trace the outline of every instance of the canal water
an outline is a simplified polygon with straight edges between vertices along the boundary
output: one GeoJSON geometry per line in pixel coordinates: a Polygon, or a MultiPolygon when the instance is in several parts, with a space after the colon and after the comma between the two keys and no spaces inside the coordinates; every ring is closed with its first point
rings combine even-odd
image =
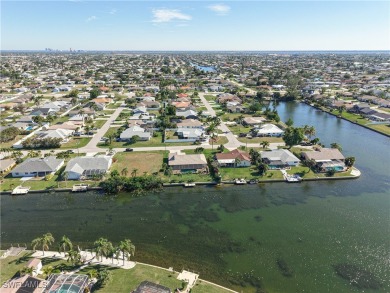
{"type": "Polygon", "coordinates": [[[29,243],[34,238],[46,232],[52,232],[57,240],[65,234],[83,248],[89,248],[98,237],[105,237],[116,243],[125,238],[130,238],[136,245],[136,260],[155,264],[180,270],[184,268],[199,272],[201,277],[244,292],[256,292],[256,286],[259,292],[390,292],[390,190],[389,177],[390,171],[389,138],[299,103],[282,103],[276,107],[282,120],[286,121],[291,117],[296,125],[314,125],[321,142],[328,146],[333,142],[341,143],[345,156],[356,156],[356,165],[362,172],[361,178],[354,180],[318,182],[304,182],[300,184],[275,183],[259,185],[221,187],[196,187],[192,189],[168,188],[160,193],[138,198],[123,195],[113,198],[108,198],[96,193],[72,194],[33,194],[21,197],[1,196],[1,243],[3,248],[16,243],[29,243]],[[359,273],[378,289],[359,289],[354,283],[339,276],[336,270],[341,268],[359,273]]]}

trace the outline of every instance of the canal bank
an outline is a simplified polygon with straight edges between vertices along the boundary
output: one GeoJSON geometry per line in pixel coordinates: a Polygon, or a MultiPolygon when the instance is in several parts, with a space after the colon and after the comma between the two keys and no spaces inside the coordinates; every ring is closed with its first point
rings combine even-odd
{"type": "Polygon", "coordinates": [[[337,274],[335,267],[342,265],[352,265],[376,277],[381,285],[379,292],[390,292],[389,268],[387,255],[390,249],[389,200],[390,189],[389,174],[388,138],[300,103],[282,103],[276,107],[283,122],[293,118],[295,126],[314,125],[321,142],[327,145],[336,142],[342,144],[344,155],[357,157],[356,166],[364,175],[358,180],[303,182],[299,184],[272,183],[218,188],[202,186],[191,188],[174,187],[166,188],[160,193],[137,198],[127,194],[117,197],[105,197],[93,192],[78,194],[65,193],[55,194],[34,194],[22,197],[3,196],[1,204],[1,233],[2,245],[6,248],[12,243],[29,243],[33,239],[49,231],[58,239],[65,235],[72,239],[73,243],[82,247],[89,247],[101,236],[115,243],[129,237],[137,248],[134,260],[163,267],[185,268],[198,272],[206,279],[239,292],[253,292],[258,288],[272,292],[362,292],[337,274]],[[284,276],[279,264],[287,265],[293,277],[284,276]]]}

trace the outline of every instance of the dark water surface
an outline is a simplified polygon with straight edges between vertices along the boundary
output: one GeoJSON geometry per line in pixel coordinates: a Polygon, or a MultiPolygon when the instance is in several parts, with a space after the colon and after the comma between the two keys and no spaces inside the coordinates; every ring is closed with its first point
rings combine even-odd
{"type": "Polygon", "coordinates": [[[185,268],[200,272],[201,277],[246,292],[255,292],[255,287],[264,289],[268,292],[390,292],[390,188],[389,179],[390,169],[389,138],[314,109],[303,104],[280,104],[277,108],[283,121],[291,117],[297,125],[314,125],[322,142],[327,145],[333,142],[341,143],[345,156],[354,155],[357,159],[356,166],[363,172],[362,177],[356,180],[317,182],[304,182],[300,184],[277,183],[252,186],[234,186],[218,188],[197,187],[192,189],[168,188],[161,193],[138,198],[122,195],[115,198],[107,198],[95,193],[75,194],[34,194],[19,197],[1,196],[1,232],[3,249],[13,243],[29,243],[33,238],[50,231],[57,239],[66,234],[83,248],[91,247],[91,243],[101,236],[116,242],[129,237],[136,245],[136,259],[167,267],[172,266],[177,270],[185,268]],[[360,289],[336,274],[335,266],[350,265],[370,273],[370,277],[381,284],[379,289],[360,289]]]}

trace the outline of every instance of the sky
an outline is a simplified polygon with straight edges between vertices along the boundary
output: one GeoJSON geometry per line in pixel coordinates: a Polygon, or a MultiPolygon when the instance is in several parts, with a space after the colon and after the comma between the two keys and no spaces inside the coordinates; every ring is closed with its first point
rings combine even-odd
{"type": "Polygon", "coordinates": [[[390,50],[390,1],[204,1],[82,1],[78,0],[64,1],[31,1],[3,0],[1,4],[1,50],[43,50],[47,48],[63,50],[146,50],[191,50],[224,51],[243,50],[247,51],[288,50],[390,50]]]}

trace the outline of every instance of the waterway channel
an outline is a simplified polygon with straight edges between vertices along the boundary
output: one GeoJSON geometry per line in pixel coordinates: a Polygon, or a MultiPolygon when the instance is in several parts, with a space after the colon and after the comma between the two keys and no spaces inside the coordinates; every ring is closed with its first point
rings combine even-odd
{"type": "Polygon", "coordinates": [[[389,138],[300,103],[281,103],[276,107],[283,122],[291,117],[296,125],[314,125],[321,142],[328,146],[333,142],[341,143],[345,156],[356,156],[356,165],[362,172],[362,176],[355,180],[305,182],[298,184],[277,183],[247,186],[178,188],[167,188],[163,192],[136,198],[123,194],[114,198],[108,198],[96,193],[72,194],[32,194],[27,196],[13,197],[6,195],[1,197],[1,244],[3,248],[16,243],[28,243],[34,238],[46,232],[52,232],[57,240],[65,234],[83,248],[89,248],[98,237],[105,237],[114,242],[129,238],[136,244],[136,260],[181,270],[185,268],[199,272],[202,278],[245,292],[255,292],[255,286],[269,292],[364,292],[338,275],[334,269],[339,265],[352,265],[371,274],[380,285],[379,289],[366,289],[365,292],[390,292],[390,188],[389,177],[390,171],[389,138]]]}

